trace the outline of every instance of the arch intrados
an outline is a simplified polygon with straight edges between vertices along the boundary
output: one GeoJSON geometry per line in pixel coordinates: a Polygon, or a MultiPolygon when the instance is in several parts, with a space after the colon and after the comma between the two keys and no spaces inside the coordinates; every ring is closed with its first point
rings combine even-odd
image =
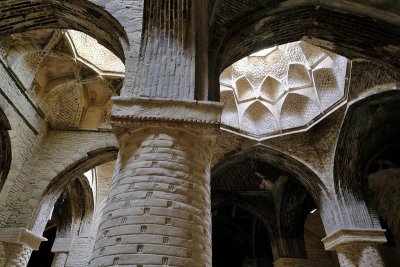
{"type": "Polygon", "coordinates": [[[272,226],[274,222],[273,221],[273,217],[268,217],[269,214],[265,214],[261,213],[258,209],[251,204],[246,202],[242,200],[234,199],[233,199],[229,197],[217,202],[212,201],[211,206],[212,204],[212,210],[214,210],[223,207],[233,205],[238,207],[246,211],[252,215],[258,218],[264,225],[268,231],[268,232],[270,236],[274,236],[274,232],[272,226]]]}
{"type": "Polygon", "coordinates": [[[62,192],[64,191],[67,184],[87,171],[97,166],[116,159],[119,150],[115,147],[107,147],[105,148],[93,151],[87,153],[88,156],[77,161],[66,168],[53,178],[42,195],[36,211],[29,225],[29,229],[36,233],[41,234],[45,226],[46,222],[39,219],[46,215],[54,205],[62,192]]]}
{"type": "Polygon", "coordinates": [[[74,196],[74,201],[71,202],[71,205],[74,212],[72,220],[79,223],[79,229],[75,229],[79,235],[88,231],[93,216],[94,210],[94,197],[92,189],[87,179],[83,174],[81,176],[71,181],[68,187],[68,191],[70,196],[74,196]],[[74,187],[70,184],[76,181],[80,184],[78,188],[74,187]]]}
{"type": "Polygon", "coordinates": [[[10,172],[12,157],[12,151],[10,135],[9,135],[8,131],[11,130],[11,126],[5,113],[0,108],[0,165],[0,193],[5,183],[8,176],[9,170],[10,172]]]}
{"type": "Polygon", "coordinates": [[[392,16],[385,16],[373,8],[363,7],[355,10],[354,6],[341,3],[340,8],[333,3],[312,3],[288,5],[278,8],[260,8],[250,14],[243,14],[242,18],[235,20],[234,25],[222,25],[217,28],[213,29],[213,34],[209,41],[210,46],[209,61],[214,63],[209,72],[210,78],[209,88],[213,88],[214,92],[210,91],[210,99],[219,101],[219,77],[223,70],[237,61],[262,49],[301,40],[348,58],[367,58],[381,63],[392,69],[400,69],[400,60],[396,53],[384,48],[400,44],[400,26],[393,21],[392,16]],[[371,42],[371,38],[363,32],[384,33],[385,37],[380,35],[371,42]]]}
{"type": "Polygon", "coordinates": [[[378,159],[386,152],[391,149],[398,149],[400,152],[400,144],[390,144],[385,146],[381,149],[368,160],[363,171],[363,177],[367,177],[372,163],[376,161],[378,159]]]}
{"type": "MultiPolygon", "coordinates": [[[[57,200],[54,204],[53,212],[52,217],[56,219],[56,224],[51,226],[56,226],[57,230],[56,235],[59,237],[69,237],[73,231],[73,223],[74,219],[73,212],[73,208],[74,202],[71,201],[70,196],[67,191],[63,191],[57,200]],[[58,205],[58,202],[63,195],[63,193],[64,193],[66,198],[63,198],[64,202],[60,205],[58,205]]],[[[46,229],[48,227],[47,223],[46,225],[46,229]]]]}
{"type": "MultiPolygon", "coordinates": [[[[281,231],[287,228],[287,227],[292,228],[304,229],[304,225],[306,217],[297,216],[293,216],[292,211],[288,209],[290,206],[292,198],[296,199],[297,207],[301,207],[306,204],[307,196],[307,191],[303,185],[304,191],[302,192],[301,188],[298,188],[299,184],[292,180],[288,179],[283,185],[282,197],[280,205],[278,212],[279,221],[279,225],[281,229],[281,231]],[[295,220],[294,222],[301,222],[301,224],[293,225],[293,219],[289,221],[285,220],[289,217],[291,217],[295,220]],[[303,199],[300,203],[300,199],[303,199]]],[[[303,215],[304,213],[308,214],[309,210],[301,210],[301,213],[297,208],[293,210],[303,215]]],[[[281,235],[285,236],[287,234],[284,230],[281,235]]],[[[301,239],[304,236],[300,236],[301,239]]]]}
{"type": "Polygon", "coordinates": [[[5,12],[1,13],[0,18],[0,38],[14,33],[18,33],[36,29],[47,29],[51,28],[58,29],[73,29],[88,34],[119,57],[124,63],[125,59],[121,40],[128,40],[125,30],[115,18],[103,8],[87,1],[54,1],[43,3],[39,3],[43,1],[37,1],[29,6],[23,5],[18,6],[18,1],[14,8],[11,7],[13,14],[19,14],[19,16],[12,16],[12,23],[8,18],[9,14],[5,12]],[[15,18],[21,18],[18,20],[15,18]]]}
{"type": "Polygon", "coordinates": [[[89,183],[88,179],[84,175],[77,178],[80,182],[82,186],[84,194],[85,204],[85,213],[88,215],[93,213],[94,209],[94,196],[92,188],[89,183]]]}
{"type": "MultiPolygon", "coordinates": [[[[395,105],[395,101],[400,101],[400,92],[396,86],[389,88],[377,88],[373,90],[353,101],[349,105],[341,127],[335,151],[333,171],[334,177],[334,181],[336,190],[351,193],[357,196],[361,196],[357,186],[360,182],[361,176],[365,173],[365,169],[371,161],[374,156],[379,156],[379,151],[382,151],[382,147],[396,145],[390,141],[394,138],[390,139],[384,138],[381,143],[373,146],[370,142],[367,151],[369,155],[362,155],[362,159],[354,160],[354,155],[358,156],[359,147],[369,140],[374,133],[374,127],[373,123],[357,125],[359,119],[362,114],[369,114],[369,120],[374,121],[382,121],[379,117],[383,115],[377,112],[371,112],[378,107],[388,107],[390,104],[395,105]],[[346,163],[349,159],[350,155],[355,163],[350,165],[346,163]],[[358,174],[358,180],[350,179],[354,176],[351,174],[358,174]],[[356,142],[351,141],[349,146],[349,141],[354,139],[356,142]],[[383,142],[390,142],[386,144],[383,142]]],[[[400,115],[396,117],[391,114],[390,119],[396,119],[400,122],[400,115]]]]}
{"type": "Polygon", "coordinates": [[[284,153],[263,145],[259,145],[259,146],[251,148],[247,150],[241,151],[224,158],[212,168],[212,172],[211,179],[221,171],[231,166],[233,162],[240,161],[247,158],[260,160],[271,166],[281,170],[285,173],[291,174],[296,179],[305,187],[305,189],[312,197],[318,207],[320,204],[320,200],[328,195],[325,186],[316,173],[307,166],[290,156],[284,153]]]}
{"type": "Polygon", "coordinates": [[[373,18],[360,13],[350,7],[343,5],[340,9],[319,3],[317,4],[309,3],[295,7],[289,6],[283,10],[260,9],[236,21],[236,23],[229,28],[229,32],[225,32],[220,40],[213,40],[219,42],[218,51],[218,60],[219,72],[242,58],[262,49],[301,40],[306,36],[320,40],[312,44],[331,51],[339,55],[350,58],[359,57],[365,57],[388,63],[400,68],[400,61],[395,59],[390,59],[374,53],[375,52],[383,53],[383,51],[377,51],[366,47],[367,38],[360,29],[370,32],[375,31],[382,32],[393,37],[386,36],[388,40],[383,37],[375,41],[386,42],[400,42],[399,26],[390,21],[385,21],[383,17],[379,18],[373,18]],[[238,47],[232,50],[236,46],[238,41],[243,39],[247,40],[244,44],[249,46],[238,47]],[[306,22],[303,26],[297,23],[293,24],[293,20],[297,21],[301,18],[306,22]],[[244,38],[243,33],[253,34],[253,32],[258,34],[248,38],[244,38]],[[340,27],[340,29],[346,28],[349,32],[333,30],[340,27]],[[325,33],[322,28],[324,25],[327,29],[325,33]],[[279,30],[275,29],[279,23],[279,30]],[[259,36],[265,35],[264,39],[259,36]],[[292,26],[297,24],[297,28],[292,26]],[[364,27],[368,24],[368,28],[364,27]],[[335,44],[334,48],[331,44],[335,44]]]}

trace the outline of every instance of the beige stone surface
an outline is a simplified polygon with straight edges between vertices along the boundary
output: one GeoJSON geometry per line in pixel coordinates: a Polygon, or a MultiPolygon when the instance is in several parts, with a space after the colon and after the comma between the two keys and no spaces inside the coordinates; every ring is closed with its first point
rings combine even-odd
{"type": "Polygon", "coordinates": [[[220,77],[221,101],[225,103],[222,118],[223,126],[258,139],[309,127],[330,111],[345,101],[347,93],[347,59],[302,41],[270,48],[250,55],[234,63],[222,72],[220,77]]]}
{"type": "MultiPolygon", "coordinates": [[[[92,266],[132,265],[138,267],[165,265],[176,266],[211,266],[211,172],[232,159],[231,170],[241,156],[259,160],[272,176],[277,172],[298,180],[314,203],[297,207],[290,196],[285,198],[289,211],[281,221],[293,222],[289,213],[317,206],[321,220],[318,234],[308,232],[303,239],[308,258],[289,258],[273,239],[280,234],[270,233],[275,266],[297,266],[328,265],[334,261],[323,261],[322,240],[326,249],[337,252],[340,266],[384,266],[385,258],[380,255],[379,246],[386,241],[379,218],[392,229],[393,217],[386,214],[398,214],[400,205],[387,194],[368,191],[370,184],[364,179],[370,162],[387,147],[398,146],[399,122],[399,5],[394,0],[372,1],[242,1],[238,0],[180,1],[149,0],[25,1],[8,0],[0,5],[0,101],[2,142],[0,146],[2,152],[11,150],[10,157],[1,155],[1,162],[9,158],[10,164],[1,165],[0,202],[0,266],[26,266],[33,250],[38,249],[45,229],[62,226],[53,248],[57,254],[52,266],[88,266],[90,259],[92,266]],[[373,202],[374,194],[385,196],[385,204],[376,209],[373,202]],[[61,215],[53,210],[60,202],[68,204],[61,215]],[[94,177],[82,176],[92,169],[94,177]],[[223,128],[218,131],[222,119],[223,128]]],[[[251,180],[234,186],[240,188],[261,176],[252,160],[242,178],[251,180]]],[[[396,153],[379,166],[398,168],[396,153]]],[[[262,190],[269,191],[276,184],[264,177],[262,190]]],[[[290,244],[303,240],[277,240],[283,244],[290,244]]],[[[389,239],[388,250],[398,251],[389,239]]],[[[264,209],[264,217],[273,216],[264,209]]],[[[396,186],[393,180],[386,187],[396,186]]]]}
{"type": "Polygon", "coordinates": [[[157,266],[165,265],[186,266],[211,266],[211,230],[209,169],[210,165],[212,147],[209,140],[202,140],[202,138],[184,130],[150,127],[131,132],[120,140],[121,149],[116,167],[118,172],[113,179],[107,203],[100,226],[92,261],[91,266],[134,263],[144,266],[148,265],[157,266]]]}
{"type": "Polygon", "coordinates": [[[66,263],[68,257],[68,253],[58,252],[59,253],[55,253],[52,264],[52,267],[64,267],[66,263]]]}
{"type": "Polygon", "coordinates": [[[382,258],[379,246],[375,243],[371,242],[362,242],[358,243],[354,242],[356,243],[352,243],[340,246],[336,250],[338,255],[339,263],[340,261],[340,266],[345,267],[360,267],[375,266],[379,267],[381,266],[385,266],[384,262],[382,258]]]}

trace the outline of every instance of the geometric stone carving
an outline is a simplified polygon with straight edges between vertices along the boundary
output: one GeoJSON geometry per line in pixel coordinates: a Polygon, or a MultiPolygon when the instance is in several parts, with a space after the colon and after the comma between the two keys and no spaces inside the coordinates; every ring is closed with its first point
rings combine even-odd
{"type": "Polygon", "coordinates": [[[286,96],[286,98],[282,108],[280,119],[281,124],[283,129],[299,127],[306,124],[309,121],[320,114],[320,111],[317,105],[309,98],[303,95],[294,93],[291,93],[286,96]]]}
{"type": "Polygon", "coordinates": [[[224,103],[224,106],[221,120],[224,121],[229,122],[227,123],[233,127],[234,127],[238,128],[239,126],[238,114],[237,107],[233,94],[228,90],[224,91],[221,91],[220,96],[220,101],[224,103]]]}
{"type": "Polygon", "coordinates": [[[77,128],[86,129],[111,128],[109,117],[110,109],[106,110],[106,106],[112,95],[118,95],[122,86],[125,69],[123,62],[110,51],[100,44],[93,38],[81,32],[70,30],[35,30],[22,33],[16,33],[10,38],[13,42],[8,45],[2,53],[8,65],[18,76],[32,99],[43,112],[51,127],[55,129],[64,129],[77,128]]]}
{"type": "Polygon", "coordinates": [[[260,135],[272,129],[277,130],[278,128],[276,124],[276,120],[275,120],[273,115],[266,106],[259,101],[256,101],[250,105],[245,112],[242,118],[242,123],[241,125],[243,130],[248,131],[253,131],[255,134],[260,135]]]}
{"type": "Polygon", "coordinates": [[[280,82],[274,78],[270,76],[267,76],[263,83],[262,82],[260,93],[261,97],[266,98],[264,99],[269,100],[272,102],[276,102],[285,92],[285,86],[280,82]]]}
{"type": "Polygon", "coordinates": [[[238,98],[238,101],[242,101],[248,99],[254,98],[255,96],[254,90],[253,89],[251,85],[245,76],[244,76],[240,78],[235,82],[235,85],[238,98]]]}
{"type": "Polygon", "coordinates": [[[113,97],[113,104],[111,116],[111,121],[114,131],[118,138],[129,129],[133,129],[151,125],[157,127],[162,126],[188,128],[195,128],[197,132],[204,130],[212,130],[212,132],[219,129],[223,104],[219,102],[186,100],[176,101],[160,99],[138,98],[123,97],[113,97]]]}
{"type": "Polygon", "coordinates": [[[78,31],[72,30],[68,30],[67,35],[73,43],[73,47],[75,48],[75,52],[80,60],[88,62],[102,72],[107,72],[124,73],[125,67],[122,61],[118,57],[103,46],[98,44],[97,40],[88,35],[78,31]]]}
{"type": "Polygon", "coordinates": [[[260,139],[295,130],[306,129],[328,112],[341,104],[345,101],[345,88],[347,59],[304,42],[300,41],[262,50],[240,60],[233,64],[221,73],[220,78],[221,100],[226,105],[222,115],[222,126],[249,136],[260,139]]]}
{"type": "Polygon", "coordinates": [[[308,72],[304,65],[300,64],[291,64],[289,65],[288,76],[288,84],[289,88],[294,88],[308,86],[312,86],[312,83],[308,72]]]}

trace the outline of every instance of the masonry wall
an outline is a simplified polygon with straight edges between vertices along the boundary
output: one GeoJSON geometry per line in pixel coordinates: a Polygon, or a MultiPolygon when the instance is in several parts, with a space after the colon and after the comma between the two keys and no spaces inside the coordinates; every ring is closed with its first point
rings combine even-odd
{"type": "MultiPolygon", "coordinates": [[[[36,153],[39,151],[41,143],[47,132],[47,127],[46,123],[10,74],[6,69],[4,65],[0,63],[0,107],[6,115],[12,128],[9,132],[11,142],[12,158],[10,170],[6,181],[0,193],[0,228],[8,224],[9,215],[14,211],[20,216],[26,211],[26,203],[15,203],[16,199],[24,192],[24,187],[27,177],[31,170],[34,163],[36,153]]],[[[0,265],[4,261],[5,253],[2,246],[0,248],[0,265]]],[[[10,222],[13,225],[15,221],[13,218],[10,222]]]]}

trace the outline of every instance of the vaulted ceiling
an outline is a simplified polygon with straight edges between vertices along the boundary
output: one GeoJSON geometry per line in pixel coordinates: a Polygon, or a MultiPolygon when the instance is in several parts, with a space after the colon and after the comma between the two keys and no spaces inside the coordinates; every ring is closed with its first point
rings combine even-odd
{"type": "Polygon", "coordinates": [[[122,85],[125,68],[120,59],[90,36],[77,31],[67,30],[34,30],[23,33],[15,33],[0,41],[2,56],[6,64],[18,77],[26,89],[29,96],[45,114],[51,128],[58,129],[99,129],[110,128],[109,120],[111,104],[110,99],[112,95],[118,95],[122,85]]]}
{"type": "Polygon", "coordinates": [[[291,131],[305,129],[309,127],[336,107],[343,103],[347,95],[346,80],[347,59],[302,41],[299,41],[262,50],[240,60],[224,70],[220,77],[221,101],[225,103],[222,118],[223,126],[246,135],[261,138],[291,131]]]}
{"type": "Polygon", "coordinates": [[[211,54],[210,62],[215,58],[217,67],[217,71],[221,71],[234,62],[262,48],[297,41],[302,39],[350,58],[361,57],[370,58],[399,67],[400,27],[400,2],[395,0],[369,1],[351,0],[347,1],[329,0],[310,1],[280,0],[210,0],[208,5],[210,46],[211,54]]]}

